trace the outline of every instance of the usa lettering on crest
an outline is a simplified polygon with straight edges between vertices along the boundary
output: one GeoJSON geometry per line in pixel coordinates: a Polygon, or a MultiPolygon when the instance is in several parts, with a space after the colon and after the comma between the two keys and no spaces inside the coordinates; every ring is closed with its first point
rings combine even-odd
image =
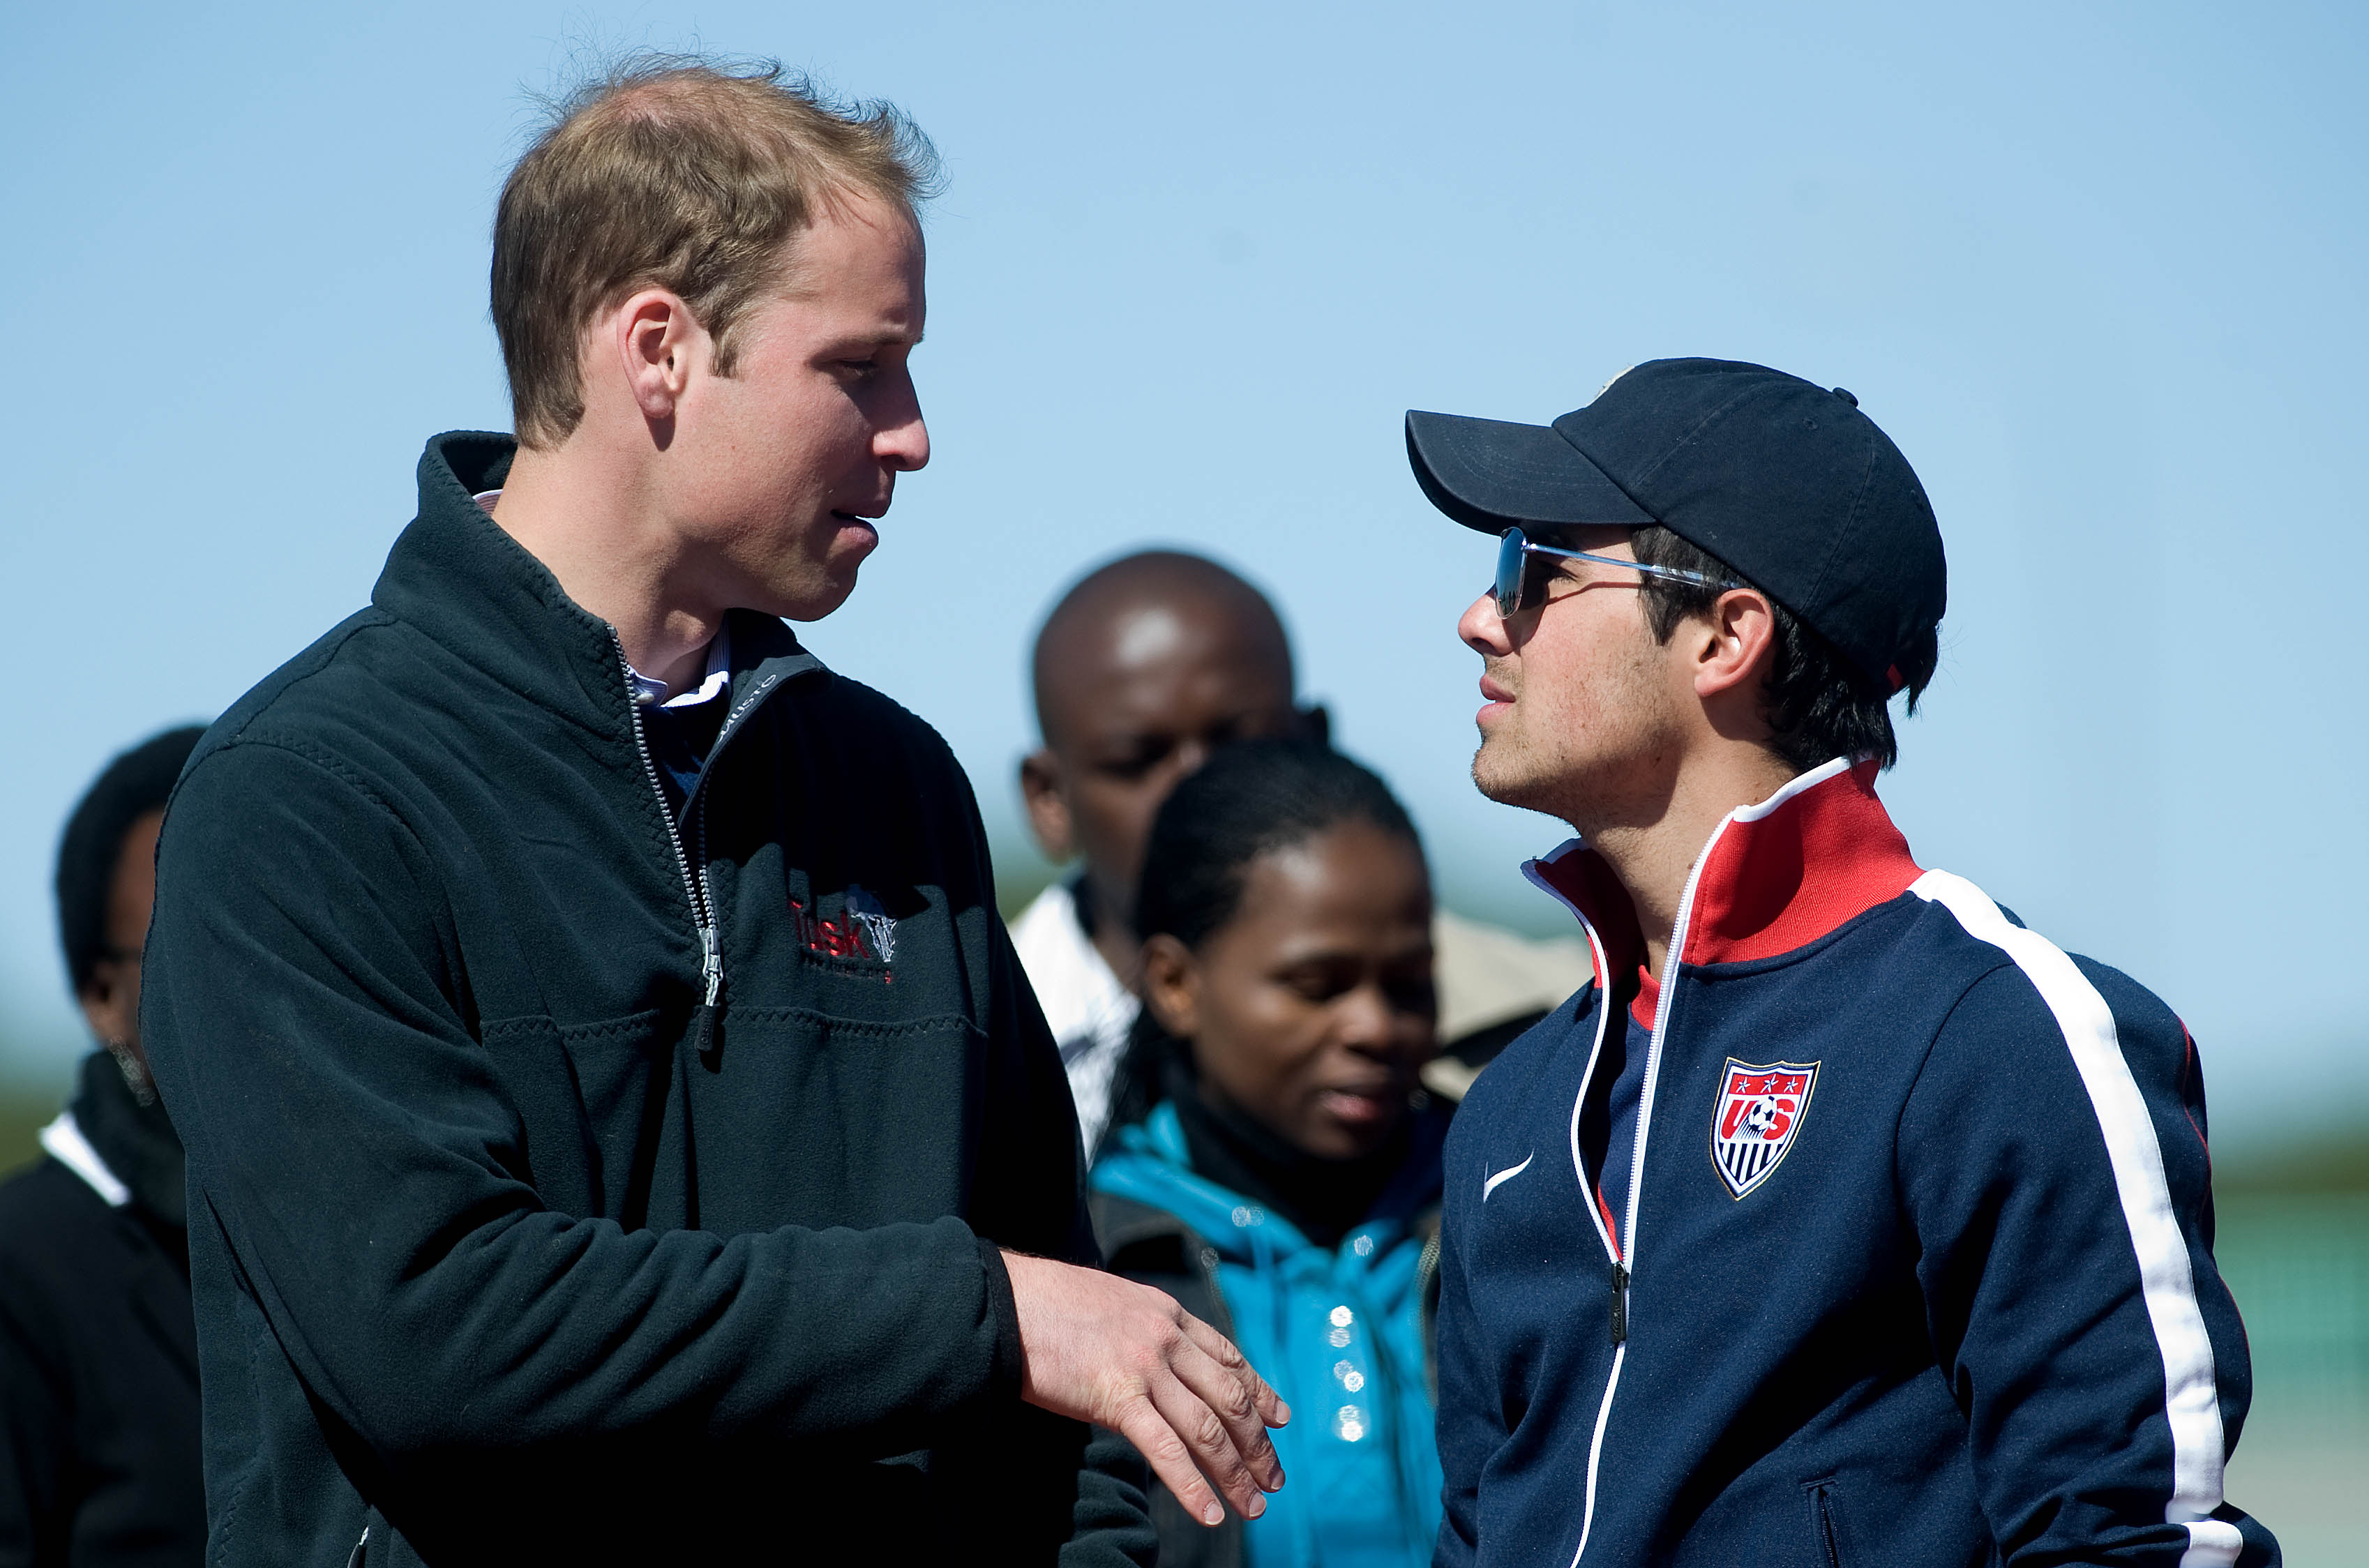
{"type": "Polygon", "coordinates": [[[1713,1163],[1733,1198],[1739,1199],[1767,1180],[1791,1147],[1809,1105],[1821,1063],[1748,1064],[1728,1058],[1711,1129],[1711,1153],[1713,1163]]]}

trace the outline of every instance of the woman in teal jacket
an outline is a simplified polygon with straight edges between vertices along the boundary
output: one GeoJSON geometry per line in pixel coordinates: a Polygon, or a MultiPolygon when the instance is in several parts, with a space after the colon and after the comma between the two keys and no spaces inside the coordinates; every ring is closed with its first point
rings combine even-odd
{"type": "Polygon", "coordinates": [[[1415,1073],[1434,1049],[1430,889],[1418,839],[1402,807],[1372,773],[1319,745],[1262,740],[1228,749],[1176,788],[1152,828],[1139,898],[1144,1010],[1090,1186],[1098,1236],[1114,1270],[1159,1286],[1231,1337],[1291,1404],[1296,1419],[1275,1435],[1288,1481],[1260,1518],[1205,1529],[1172,1505],[1157,1511],[1163,1564],[1407,1565],[1428,1562],[1440,1513],[1431,1358],[1444,1112],[1424,1103],[1415,1073]]]}

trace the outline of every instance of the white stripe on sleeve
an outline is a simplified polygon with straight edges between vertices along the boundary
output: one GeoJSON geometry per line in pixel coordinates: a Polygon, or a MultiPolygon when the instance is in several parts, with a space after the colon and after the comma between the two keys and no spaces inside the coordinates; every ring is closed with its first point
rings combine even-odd
{"type": "Polygon", "coordinates": [[[2112,1013],[2102,997],[2066,954],[2040,935],[2012,924],[1977,887],[1955,875],[1932,870],[1920,876],[1910,891],[1947,908],[1970,934],[2006,952],[2033,986],[2057,1023],[2097,1116],[2141,1276],[2145,1303],[2163,1364],[2167,1414],[2173,1442],[2173,1484],[2166,1521],[2186,1526],[2191,1539],[2180,1568],[2231,1568],[2243,1544],[2237,1527],[2208,1516],[2223,1501],[2225,1450],[2213,1350],[2196,1299],[2192,1261],[2170,1200],[2160,1146],[2148,1110],[2121,1049],[2112,1013]]]}

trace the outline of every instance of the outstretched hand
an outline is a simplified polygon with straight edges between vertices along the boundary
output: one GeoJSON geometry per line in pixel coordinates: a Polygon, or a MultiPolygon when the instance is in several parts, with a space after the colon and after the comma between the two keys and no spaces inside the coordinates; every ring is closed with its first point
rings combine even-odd
{"type": "Polygon", "coordinates": [[[1213,1527],[1225,1516],[1211,1482],[1245,1518],[1265,1512],[1265,1494],[1279,1490],[1285,1478],[1265,1428],[1286,1425],[1289,1409],[1229,1340],[1157,1289],[1093,1269],[1005,1252],[1025,1363],[1024,1399],[1059,1414],[1111,1427],[1134,1444],[1190,1515],[1213,1527]]]}

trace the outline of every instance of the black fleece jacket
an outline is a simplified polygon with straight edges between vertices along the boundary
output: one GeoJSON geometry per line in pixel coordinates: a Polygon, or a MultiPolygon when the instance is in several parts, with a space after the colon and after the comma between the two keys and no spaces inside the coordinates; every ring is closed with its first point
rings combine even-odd
{"type": "Polygon", "coordinates": [[[115,1205],[69,1165],[49,1157],[0,1184],[0,1568],[193,1568],[202,1561],[205,1518],[200,1468],[200,1395],[183,1230],[183,1153],[161,1105],[140,1104],[111,1055],[95,1050],[85,1059],[70,1110],[77,1132],[130,1196],[115,1205]]]}
{"type": "Polygon", "coordinates": [[[993,907],[989,857],[968,783],[935,732],[883,696],[825,670],[774,619],[733,613],[730,711],[679,819],[667,808],[644,750],[619,643],[470,500],[507,473],[509,438],[458,433],[432,441],[420,464],[420,506],[363,610],[243,698],[200,743],[168,808],[144,981],[143,1032],[188,1156],[212,1548],[215,1563],[464,1562],[972,1559],[1113,1563],[1150,1553],[1139,1471],[1117,1446],[1021,1403],[1017,1324],[997,1245],[1091,1262],[1073,1114],[1054,1047],[993,907]]]}

